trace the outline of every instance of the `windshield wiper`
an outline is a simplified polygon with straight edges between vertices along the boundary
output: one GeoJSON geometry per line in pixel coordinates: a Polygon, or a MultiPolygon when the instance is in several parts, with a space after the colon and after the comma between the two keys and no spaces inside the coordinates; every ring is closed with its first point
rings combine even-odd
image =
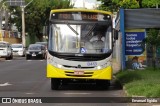
{"type": "Polygon", "coordinates": [[[75,30],[67,23],[67,26],[77,35],[79,35],[77,31],[75,30]]]}
{"type": "Polygon", "coordinates": [[[89,36],[95,28],[97,24],[94,24],[92,28],[90,29],[86,35],[87,36],[89,36]]]}

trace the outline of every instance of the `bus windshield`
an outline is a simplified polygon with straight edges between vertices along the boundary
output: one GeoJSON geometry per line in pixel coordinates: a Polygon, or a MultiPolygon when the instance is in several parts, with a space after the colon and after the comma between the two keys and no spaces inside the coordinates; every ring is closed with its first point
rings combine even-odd
{"type": "Polygon", "coordinates": [[[66,24],[60,23],[56,24],[52,23],[54,24],[50,25],[50,31],[49,36],[50,34],[49,46],[49,50],[54,52],[63,53],[74,53],[93,54],[99,54],[106,53],[111,50],[112,46],[111,47],[112,41],[111,30],[111,26],[106,25],[102,24],[99,23],[99,24],[94,23],[90,24],[74,24],[64,23],[66,24]]]}

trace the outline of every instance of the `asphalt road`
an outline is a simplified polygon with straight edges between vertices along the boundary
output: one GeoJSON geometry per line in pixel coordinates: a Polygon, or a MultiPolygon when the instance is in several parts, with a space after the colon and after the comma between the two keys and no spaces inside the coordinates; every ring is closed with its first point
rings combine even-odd
{"type": "MultiPolygon", "coordinates": [[[[69,83],[71,84],[61,86],[60,90],[51,90],[50,87],[50,79],[46,78],[46,60],[27,60],[26,61],[24,57],[14,57],[14,59],[5,61],[7,60],[0,61],[0,97],[124,97],[124,91],[120,88],[113,82],[108,90],[103,90],[97,87],[96,85],[92,84],[75,84],[69,83]]],[[[46,104],[3,104],[3,106],[44,106],[42,105],[51,106],[101,106],[125,106],[128,104],[120,103],[77,103],[79,104],[71,103],[57,103],[51,104],[53,103],[50,103],[46,104]]],[[[93,101],[96,101],[96,98],[94,98],[93,101]]],[[[103,98],[106,99],[108,98],[103,98]]],[[[2,105],[1,103],[0,106],[2,105]]]]}

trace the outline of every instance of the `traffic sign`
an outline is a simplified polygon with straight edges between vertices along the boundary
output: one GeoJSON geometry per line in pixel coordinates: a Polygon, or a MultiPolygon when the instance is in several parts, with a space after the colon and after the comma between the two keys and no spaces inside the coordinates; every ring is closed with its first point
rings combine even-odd
{"type": "Polygon", "coordinates": [[[9,5],[10,6],[25,6],[25,0],[7,0],[7,2],[9,5]]]}

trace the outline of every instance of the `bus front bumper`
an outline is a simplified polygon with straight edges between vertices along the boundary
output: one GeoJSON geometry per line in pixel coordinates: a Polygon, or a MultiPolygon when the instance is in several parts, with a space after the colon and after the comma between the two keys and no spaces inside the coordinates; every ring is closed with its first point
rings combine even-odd
{"type": "Polygon", "coordinates": [[[111,66],[109,66],[103,69],[99,70],[86,70],[88,69],[81,71],[83,70],[79,71],[84,73],[79,75],[75,74],[76,68],[74,72],[74,70],[70,70],[62,69],[55,67],[50,64],[48,64],[47,67],[47,77],[50,78],[61,78],[76,79],[96,79],[107,80],[111,80],[112,78],[112,70],[111,66]]]}

